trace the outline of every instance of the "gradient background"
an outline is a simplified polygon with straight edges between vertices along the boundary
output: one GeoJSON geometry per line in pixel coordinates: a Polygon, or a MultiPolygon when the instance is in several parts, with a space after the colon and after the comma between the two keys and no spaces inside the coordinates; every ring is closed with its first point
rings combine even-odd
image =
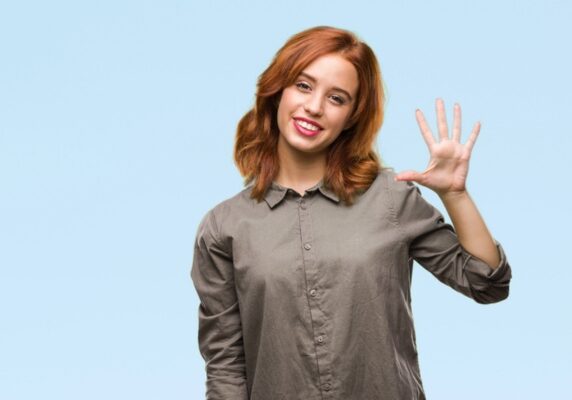
{"type": "MultiPolygon", "coordinates": [[[[570,295],[570,205],[572,70],[570,50],[572,3],[565,1],[306,1],[285,2],[107,1],[1,1],[0,12],[0,399],[202,399],[205,393],[205,372],[197,341],[198,299],[189,275],[197,224],[209,208],[242,190],[242,180],[232,161],[234,133],[239,118],[252,106],[256,80],[281,45],[294,33],[316,25],[332,25],[354,31],[373,48],[379,59],[387,92],[386,119],[378,142],[383,161],[397,170],[425,168],[429,155],[414,118],[414,108],[421,108],[436,133],[434,98],[443,97],[451,125],[453,102],[460,102],[463,112],[463,142],[475,121],[482,121],[481,134],[474,149],[468,187],[493,235],[504,245],[514,272],[509,299],[494,305],[480,305],[446,287],[418,265],[414,271],[412,294],[422,378],[429,399],[563,399],[570,394],[572,318],[570,295]]],[[[421,189],[428,200],[443,211],[439,199],[427,189],[421,189]]]]}

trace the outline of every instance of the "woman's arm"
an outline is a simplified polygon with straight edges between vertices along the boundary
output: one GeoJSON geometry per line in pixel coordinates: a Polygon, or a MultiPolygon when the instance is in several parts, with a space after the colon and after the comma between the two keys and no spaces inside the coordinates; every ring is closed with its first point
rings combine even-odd
{"type": "Polygon", "coordinates": [[[235,288],[232,256],[227,246],[221,241],[214,214],[215,210],[211,209],[203,218],[198,227],[195,241],[191,277],[200,301],[198,312],[198,339],[200,352],[206,363],[206,400],[248,400],[245,359],[240,312],[235,288]]]}
{"type": "Polygon", "coordinates": [[[475,204],[467,191],[462,192],[446,194],[440,196],[459,238],[459,242],[466,251],[472,255],[484,261],[493,269],[499,266],[500,258],[497,247],[488,229],[475,204]]]}
{"type": "Polygon", "coordinates": [[[500,257],[499,263],[494,269],[482,259],[471,254],[462,246],[456,231],[452,224],[445,222],[445,218],[441,212],[423,198],[420,188],[412,182],[393,182],[392,174],[387,174],[387,197],[391,202],[390,208],[395,219],[395,223],[403,234],[403,243],[407,245],[409,257],[432,274],[443,283],[481,304],[487,304],[499,302],[507,298],[509,294],[509,286],[512,275],[510,266],[502,246],[498,241],[494,241],[500,257]]]}
{"type": "Polygon", "coordinates": [[[406,171],[396,175],[396,180],[414,181],[435,191],[442,200],[456,231],[461,245],[470,254],[484,261],[492,268],[496,268],[500,260],[499,253],[492,236],[488,230],[477,208],[466,189],[466,182],[471,152],[480,130],[481,124],[477,122],[465,144],[460,144],[461,130],[461,110],[459,104],[455,104],[453,133],[451,139],[449,135],[443,99],[436,99],[436,106],[439,135],[439,142],[436,141],[421,111],[416,109],[416,118],[424,139],[429,148],[431,158],[427,169],[421,173],[414,171],[406,171]]]}

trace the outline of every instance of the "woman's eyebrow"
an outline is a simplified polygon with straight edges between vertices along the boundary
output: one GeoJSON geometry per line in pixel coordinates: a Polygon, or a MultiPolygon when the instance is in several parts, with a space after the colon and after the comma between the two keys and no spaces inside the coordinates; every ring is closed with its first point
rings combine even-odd
{"type": "MultiPolygon", "coordinates": [[[[305,72],[301,72],[299,76],[303,76],[314,82],[316,82],[316,78],[312,76],[305,72]]],[[[351,101],[352,99],[352,98],[350,94],[345,90],[341,88],[337,87],[333,87],[334,90],[340,91],[344,93],[348,96],[351,101]]]]}

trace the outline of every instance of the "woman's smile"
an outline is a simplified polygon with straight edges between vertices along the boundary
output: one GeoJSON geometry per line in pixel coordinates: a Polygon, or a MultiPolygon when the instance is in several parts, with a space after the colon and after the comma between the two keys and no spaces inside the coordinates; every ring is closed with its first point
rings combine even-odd
{"type": "Polygon", "coordinates": [[[293,119],[293,124],[297,131],[300,133],[305,136],[316,136],[322,129],[314,125],[302,120],[298,119],[293,119]]]}

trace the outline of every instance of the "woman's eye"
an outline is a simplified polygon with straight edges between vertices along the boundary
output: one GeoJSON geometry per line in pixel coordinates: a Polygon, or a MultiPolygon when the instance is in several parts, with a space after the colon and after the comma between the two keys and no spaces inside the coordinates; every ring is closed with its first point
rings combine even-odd
{"type": "Polygon", "coordinates": [[[345,101],[342,97],[338,96],[334,96],[336,95],[332,96],[332,100],[333,98],[334,100],[337,104],[341,104],[340,105],[345,103],[345,101]]]}
{"type": "MultiPolygon", "coordinates": [[[[303,82],[299,82],[295,84],[300,90],[305,91],[311,90],[311,88],[307,83],[303,82]]],[[[337,95],[334,95],[330,97],[334,100],[334,102],[339,105],[345,104],[345,99],[337,95]]]]}

